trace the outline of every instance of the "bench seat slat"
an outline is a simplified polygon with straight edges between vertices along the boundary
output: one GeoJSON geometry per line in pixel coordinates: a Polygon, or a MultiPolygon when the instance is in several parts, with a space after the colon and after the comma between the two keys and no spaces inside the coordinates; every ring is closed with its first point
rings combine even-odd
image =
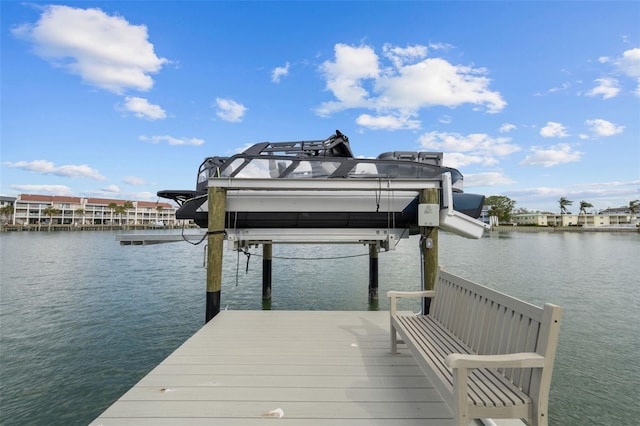
{"type": "MultiPolygon", "coordinates": [[[[453,378],[451,369],[444,362],[445,357],[452,353],[474,354],[471,350],[462,342],[441,326],[438,322],[427,316],[397,316],[396,321],[398,331],[403,335],[405,342],[412,341],[431,369],[437,373],[441,381],[446,383],[451,392],[453,388],[453,378]]],[[[500,372],[483,368],[474,370],[469,377],[469,403],[478,406],[512,406],[530,404],[531,400],[527,395],[509,381],[500,372]]]]}

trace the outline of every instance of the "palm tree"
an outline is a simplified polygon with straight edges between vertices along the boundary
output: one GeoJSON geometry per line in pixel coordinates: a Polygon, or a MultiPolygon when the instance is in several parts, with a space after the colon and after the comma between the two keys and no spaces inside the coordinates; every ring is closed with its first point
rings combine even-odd
{"type": "Polygon", "coordinates": [[[590,203],[585,201],[581,201],[580,204],[580,208],[578,218],[578,226],[580,223],[580,216],[581,214],[584,215],[586,222],[586,210],[587,208],[591,208],[594,206],[590,203]]]}
{"type": "Polygon", "coordinates": [[[83,225],[84,225],[84,221],[85,209],[81,208],[79,208],[74,211],[75,215],[76,214],[82,218],[83,225]]]}
{"type": "MultiPolygon", "coordinates": [[[[117,203],[113,202],[112,202],[108,204],[107,209],[108,207],[111,211],[111,220],[109,221],[113,222],[113,214],[114,214],[117,207],[118,207],[117,203]]],[[[104,225],[104,220],[103,223],[104,225]]]]}
{"type": "Polygon", "coordinates": [[[6,205],[0,208],[0,216],[4,219],[3,222],[7,222],[11,221],[11,216],[13,215],[14,211],[14,206],[12,205],[6,205]]]}
{"type": "Polygon", "coordinates": [[[119,225],[122,226],[122,215],[126,213],[127,211],[127,210],[124,205],[117,205],[114,210],[115,214],[119,216],[119,225]]]}
{"type": "Polygon", "coordinates": [[[130,201],[125,201],[123,205],[124,211],[124,212],[122,213],[127,214],[126,221],[125,223],[128,225],[128,215],[127,211],[130,209],[133,209],[134,207],[133,203],[130,201]]]}
{"type": "Polygon", "coordinates": [[[565,197],[561,197],[561,198],[559,201],[560,208],[561,212],[561,214],[566,214],[567,212],[567,207],[571,205],[572,205],[573,202],[569,200],[565,197]]]}
{"type": "Polygon", "coordinates": [[[59,210],[52,206],[48,206],[41,212],[44,214],[49,217],[48,229],[50,232],[51,228],[52,222],[52,216],[60,214],[60,210],[59,210]]]}

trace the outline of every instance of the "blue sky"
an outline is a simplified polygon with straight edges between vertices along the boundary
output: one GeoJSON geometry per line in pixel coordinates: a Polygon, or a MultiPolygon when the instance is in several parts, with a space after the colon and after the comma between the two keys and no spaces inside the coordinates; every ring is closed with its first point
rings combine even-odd
{"type": "Polygon", "coordinates": [[[102,197],[155,201],[158,189],[194,189],[197,167],[205,156],[232,154],[252,143],[328,138],[337,128],[350,137],[352,149],[357,156],[372,157],[389,150],[443,150],[445,165],[456,167],[465,175],[465,192],[508,196],[524,209],[557,211],[560,196],[574,201],[573,212],[583,200],[594,204],[594,211],[625,205],[640,197],[640,2],[225,2],[203,1],[23,2],[1,1],[1,108],[0,195],[27,193],[102,197]]]}

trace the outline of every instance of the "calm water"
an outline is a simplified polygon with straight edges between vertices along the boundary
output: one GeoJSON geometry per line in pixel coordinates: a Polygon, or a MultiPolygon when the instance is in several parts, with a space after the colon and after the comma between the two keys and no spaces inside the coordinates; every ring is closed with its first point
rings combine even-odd
{"type": "MultiPolygon", "coordinates": [[[[202,246],[178,243],[149,246],[119,246],[111,232],[7,233],[0,235],[0,425],[81,425],[90,422],[178,346],[203,325],[204,316],[205,277],[202,246]]],[[[477,241],[440,233],[440,264],[451,271],[539,305],[547,301],[563,305],[565,312],[551,393],[551,425],[640,425],[638,393],[640,386],[640,235],[623,233],[494,234],[477,241]]],[[[368,250],[366,246],[274,246],[274,257],[331,257],[364,254],[360,257],[319,261],[274,259],[272,309],[367,310],[368,250]]],[[[261,309],[261,257],[251,256],[246,274],[247,256],[226,250],[222,303],[230,309],[261,309]]],[[[390,289],[418,289],[420,280],[418,241],[414,238],[402,240],[395,251],[380,254],[380,296],[390,289]]],[[[381,296],[378,309],[388,309],[388,301],[381,296]]],[[[402,307],[417,310],[415,305],[402,307]]]]}

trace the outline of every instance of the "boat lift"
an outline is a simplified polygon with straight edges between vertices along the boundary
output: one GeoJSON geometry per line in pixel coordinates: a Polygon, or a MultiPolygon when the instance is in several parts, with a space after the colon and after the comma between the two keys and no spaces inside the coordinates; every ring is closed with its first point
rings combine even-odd
{"type": "MultiPolygon", "coordinates": [[[[438,264],[437,255],[437,228],[468,238],[480,238],[488,225],[476,219],[453,210],[451,175],[445,172],[441,178],[425,179],[292,179],[208,178],[208,228],[206,233],[174,234],[118,234],[115,239],[122,245],[138,245],[180,241],[186,238],[192,242],[207,240],[207,305],[206,321],[212,319],[220,310],[220,301],[223,247],[226,239],[230,250],[240,250],[253,245],[263,245],[263,298],[271,298],[271,244],[321,243],[347,243],[368,244],[370,248],[369,293],[370,302],[378,299],[377,270],[377,254],[379,250],[393,250],[401,238],[408,238],[410,232],[406,229],[395,229],[390,222],[388,228],[236,228],[225,227],[225,216],[233,213],[233,195],[247,191],[258,192],[268,198],[270,191],[305,191],[336,191],[343,194],[352,191],[368,191],[377,192],[379,196],[391,194],[395,191],[414,191],[419,198],[418,211],[418,225],[422,239],[424,257],[423,262],[423,289],[432,289],[438,264]]],[[[285,212],[288,206],[283,206],[285,212]]]]}

